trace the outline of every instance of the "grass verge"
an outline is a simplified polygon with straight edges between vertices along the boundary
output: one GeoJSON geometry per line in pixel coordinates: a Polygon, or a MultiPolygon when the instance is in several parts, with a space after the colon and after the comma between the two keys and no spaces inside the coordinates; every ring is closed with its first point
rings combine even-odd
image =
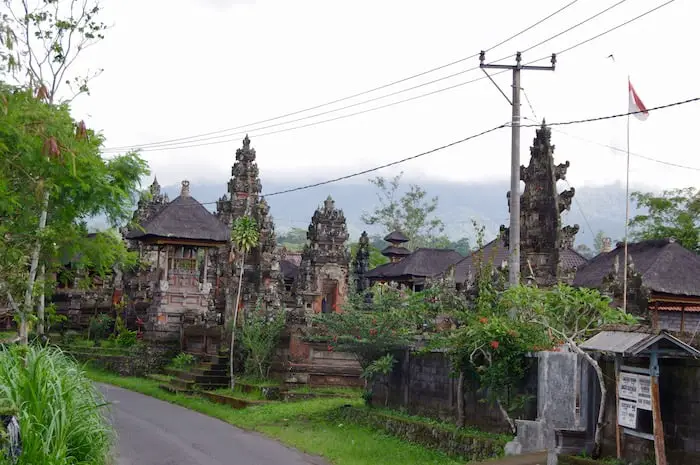
{"type": "Polygon", "coordinates": [[[216,418],[238,427],[262,433],[307,453],[322,456],[337,465],[373,465],[379,463],[400,463],[404,465],[451,465],[464,464],[463,460],[452,458],[443,453],[410,443],[366,427],[333,421],[331,413],[346,404],[361,406],[361,399],[319,398],[296,402],[276,402],[237,410],[196,397],[170,393],[159,388],[157,381],[141,378],[125,377],[89,369],[88,374],[93,380],[125,388],[185,407],[216,418]]]}

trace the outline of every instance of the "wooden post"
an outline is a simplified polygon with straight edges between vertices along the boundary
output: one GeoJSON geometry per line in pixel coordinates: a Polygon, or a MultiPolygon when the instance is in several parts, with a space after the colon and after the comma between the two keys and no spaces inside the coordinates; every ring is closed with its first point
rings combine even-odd
{"type": "Polygon", "coordinates": [[[651,387],[653,426],[653,430],[655,450],[656,465],[667,465],[665,450],[665,442],[661,412],[659,382],[659,369],[657,347],[655,344],[651,351],[650,360],[651,387]]]}
{"type": "Polygon", "coordinates": [[[685,304],[681,304],[681,315],[680,332],[682,333],[686,332],[684,330],[684,318],[685,304]]]}
{"type": "Polygon", "coordinates": [[[203,275],[202,283],[203,285],[207,283],[208,281],[208,276],[209,260],[208,249],[204,248],[204,260],[203,275]]]}
{"type": "Polygon", "coordinates": [[[616,457],[621,460],[622,456],[622,427],[618,424],[619,412],[619,389],[620,377],[621,355],[616,353],[614,362],[615,374],[615,390],[616,408],[615,406],[616,418],[615,422],[616,428],[616,457]]]}
{"type": "Polygon", "coordinates": [[[166,244],[165,249],[165,260],[166,262],[164,271],[164,275],[163,279],[164,281],[168,281],[168,277],[169,259],[169,252],[170,246],[166,244]]]}

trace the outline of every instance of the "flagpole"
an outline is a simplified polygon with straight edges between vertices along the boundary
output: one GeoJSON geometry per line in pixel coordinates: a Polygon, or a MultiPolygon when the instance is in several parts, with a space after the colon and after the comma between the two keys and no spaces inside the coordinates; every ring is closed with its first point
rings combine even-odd
{"type": "MultiPolygon", "coordinates": [[[[626,143],[627,147],[626,166],[626,178],[625,201],[626,205],[625,214],[624,251],[623,285],[623,311],[627,313],[627,295],[628,273],[628,236],[629,214],[630,207],[629,196],[629,185],[630,163],[630,116],[628,113],[626,124],[626,143]]],[[[629,96],[629,88],[630,78],[628,74],[628,98],[629,96]]]]}

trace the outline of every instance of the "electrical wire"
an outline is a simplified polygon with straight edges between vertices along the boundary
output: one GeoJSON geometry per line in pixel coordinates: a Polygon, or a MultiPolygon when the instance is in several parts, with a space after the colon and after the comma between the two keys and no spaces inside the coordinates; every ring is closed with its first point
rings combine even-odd
{"type": "MultiPolygon", "coordinates": [[[[433,91],[408,98],[387,104],[340,116],[315,122],[305,124],[259,134],[253,134],[252,137],[257,138],[304,128],[351,117],[419,99],[469,84],[475,82],[486,79],[486,75],[477,78],[433,91]]],[[[558,56],[581,46],[635,21],[671,3],[676,0],[669,0],[669,1],[603,32],[595,36],[580,42],[557,53],[558,56]]],[[[226,139],[224,140],[199,143],[194,143],[186,145],[176,145],[168,147],[150,147],[142,148],[141,151],[159,151],[186,148],[194,148],[204,146],[231,142],[236,139],[226,139]]],[[[550,59],[550,55],[527,63],[530,64],[546,59],[550,59]]],[[[503,70],[490,75],[493,76],[509,71],[503,70]]],[[[343,109],[343,108],[335,110],[328,111],[321,114],[326,114],[343,109]]],[[[290,123],[288,122],[276,124],[271,126],[277,126],[290,123]]],[[[306,119],[320,115],[315,115],[299,119],[306,119]]],[[[405,91],[399,91],[389,95],[394,95],[405,91]]],[[[378,97],[369,101],[377,100],[385,97],[378,97]]],[[[411,90],[421,86],[417,86],[406,90],[411,90]]],[[[234,134],[219,137],[230,137],[234,134]]],[[[359,104],[354,104],[349,106],[356,106],[359,104]]],[[[118,147],[110,150],[118,150],[118,147]]],[[[105,149],[106,152],[111,149],[105,149]]],[[[155,145],[159,143],[151,143],[155,145]]]]}
{"type": "MultiPolygon", "coordinates": [[[[421,153],[371,168],[327,180],[261,195],[267,197],[285,194],[308,189],[325,185],[349,179],[403,163],[415,159],[425,156],[482,136],[506,127],[510,127],[512,123],[504,123],[487,130],[421,153]]],[[[585,123],[628,116],[638,112],[629,112],[620,114],[561,122],[546,123],[547,126],[559,126],[585,123]]],[[[650,112],[690,103],[700,101],[699,97],[646,109],[650,112]]],[[[521,127],[539,127],[539,124],[521,125],[521,127]]],[[[212,204],[216,204],[216,201],[200,203],[203,205],[212,204]]]]}
{"type": "MultiPolygon", "coordinates": [[[[364,95],[402,83],[477,57],[478,53],[439,66],[399,80],[395,81],[355,94],[311,107],[248,124],[244,125],[197,135],[157,142],[138,145],[140,147],[165,144],[171,142],[185,141],[192,142],[196,142],[191,139],[227,132],[273,121],[317,109],[364,95]]],[[[578,0],[573,0],[552,13],[485,50],[489,51],[499,47],[509,42],[515,38],[529,31],[578,2],[578,0]]],[[[478,67],[453,74],[442,79],[444,79],[478,69],[478,67]]],[[[122,146],[113,148],[110,150],[122,150],[137,146],[122,146]]]]}

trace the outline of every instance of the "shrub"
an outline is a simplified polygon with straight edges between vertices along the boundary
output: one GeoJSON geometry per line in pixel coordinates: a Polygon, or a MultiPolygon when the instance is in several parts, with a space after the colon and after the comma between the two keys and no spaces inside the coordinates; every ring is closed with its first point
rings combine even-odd
{"type": "Polygon", "coordinates": [[[116,338],[116,342],[117,346],[122,347],[131,347],[135,345],[137,341],[137,331],[125,330],[121,332],[116,338]]]}
{"type": "Polygon", "coordinates": [[[113,330],[114,323],[114,319],[109,316],[105,314],[101,314],[91,318],[89,328],[89,334],[91,338],[96,339],[106,339],[113,330]]]}
{"type": "Polygon", "coordinates": [[[179,353],[172,361],[172,367],[179,369],[183,369],[188,367],[194,365],[195,359],[193,355],[185,353],[179,353]]]}
{"type": "Polygon", "coordinates": [[[106,404],[104,398],[76,363],[61,352],[59,348],[32,346],[14,346],[0,348],[0,410],[19,412],[22,450],[18,465],[105,465],[109,459],[114,436],[112,428],[101,410],[106,404]]]}

